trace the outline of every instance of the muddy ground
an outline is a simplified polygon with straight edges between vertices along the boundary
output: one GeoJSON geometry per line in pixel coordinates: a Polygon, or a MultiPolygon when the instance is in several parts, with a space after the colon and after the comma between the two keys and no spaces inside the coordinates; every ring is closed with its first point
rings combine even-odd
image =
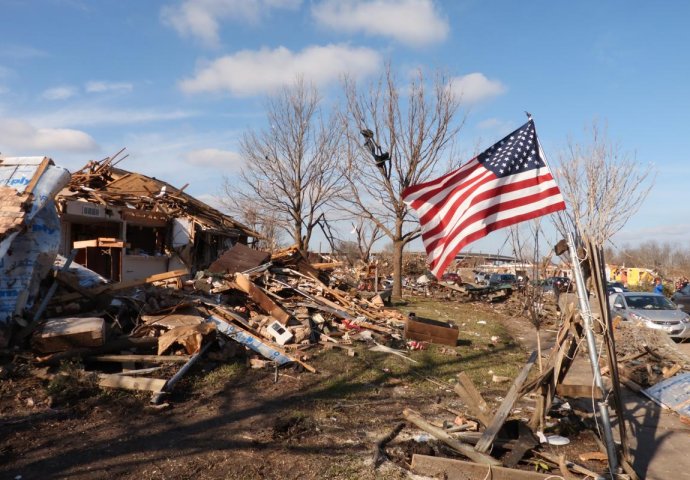
{"type": "MultiPolygon", "coordinates": [[[[316,375],[293,367],[281,368],[276,379],[274,369],[249,369],[243,356],[224,362],[205,357],[177,386],[162,409],[149,406],[150,394],[98,389],[89,378],[78,374],[81,365],[63,364],[52,380],[42,380],[28,358],[16,354],[4,356],[0,395],[0,478],[23,480],[53,478],[88,479],[114,478],[133,479],[334,479],[407,478],[412,452],[454,456],[452,451],[427,439],[423,432],[408,425],[387,449],[390,459],[374,470],[372,459],[374,443],[401,422],[403,408],[413,408],[438,425],[466,411],[452,389],[456,374],[465,370],[492,405],[497,406],[511,382],[493,383],[493,375],[513,378],[530,354],[510,337],[503,325],[508,317],[491,305],[444,300],[414,299],[400,308],[428,318],[456,321],[461,330],[458,348],[431,345],[427,350],[410,352],[415,364],[390,354],[369,351],[364,343],[354,344],[357,355],[351,358],[342,350],[312,350],[308,362],[319,370],[316,375]]],[[[580,451],[597,450],[588,433],[577,434],[573,425],[572,438],[580,451]]],[[[516,411],[529,418],[529,402],[516,411]]],[[[522,468],[534,470],[536,465],[524,464],[522,468]]],[[[572,444],[565,451],[575,455],[572,444]]],[[[87,364],[87,370],[100,366],[87,364]]]]}

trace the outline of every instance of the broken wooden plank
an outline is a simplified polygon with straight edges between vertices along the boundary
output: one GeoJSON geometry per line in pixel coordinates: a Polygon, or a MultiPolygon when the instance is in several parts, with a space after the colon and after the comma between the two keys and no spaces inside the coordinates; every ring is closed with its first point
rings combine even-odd
{"type": "Polygon", "coordinates": [[[485,479],[498,480],[542,480],[555,478],[552,475],[542,474],[529,471],[512,469],[499,466],[481,465],[475,463],[454,459],[423,455],[413,454],[411,467],[414,472],[421,475],[438,477],[450,480],[481,480],[485,479]]]}
{"type": "Polygon", "coordinates": [[[52,353],[77,348],[101,347],[106,341],[105,321],[99,317],[90,317],[84,318],[66,317],[48,319],[36,333],[32,339],[32,345],[38,351],[44,353],[52,353]]]}
{"type": "Polygon", "coordinates": [[[98,362],[115,363],[139,362],[140,363],[184,363],[189,360],[190,356],[186,355],[148,355],[126,354],[114,354],[110,355],[98,355],[89,357],[89,360],[98,362]]]}
{"type": "Polygon", "coordinates": [[[99,374],[99,387],[118,388],[130,390],[150,391],[154,393],[162,391],[167,381],[168,380],[162,379],[130,376],[118,374],[99,374]]]}
{"type": "Polygon", "coordinates": [[[562,383],[556,386],[556,393],[560,396],[573,398],[602,399],[603,395],[601,391],[597,386],[580,384],[570,384],[562,383]]]}
{"type": "Polygon", "coordinates": [[[484,432],[475,448],[479,452],[484,453],[488,451],[494,439],[508,416],[519,396],[520,390],[537,358],[537,352],[533,351],[526,364],[515,380],[491,423],[484,432]]]}
{"type": "Polygon", "coordinates": [[[260,287],[250,280],[248,276],[240,273],[235,275],[235,282],[241,290],[248,294],[250,299],[260,306],[264,311],[280,322],[283,326],[287,325],[288,320],[291,318],[290,314],[270,298],[260,287]]]}
{"type": "Polygon", "coordinates": [[[158,342],[158,337],[141,337],[121,336],[121,337],[110,340],[101,347],[93,348],[79,348],[73,349],[63,352],[54,353],[43,357],[37,357],[36,362],[40,364],[45,364],[56,365],[65,360],[78,357],[86,357],[110,353],[127,349],[135,349],[156,350],[158,342]]]}
{"type": "Polygon", "coordinates": [[[496,466],[501,465],[500,461],[482,452],[478,452],[470,446],[453,437],[447,433],[441,428],[435,427],[423,419],[418,413],[406,408],[403,412],[404,418],[415,425],[419,428],[425,431],[452,448],[476,462],[487,465],[492,465],[496,466]]]}
{"type": "Polygon", "coordinates": [[[464,371],[457,375],[459,383],[455,386],[455,391],[461,399],[467,408],[471,410],[473,416],[477,418],[486,428],[491,422],[493,415],[488,405],[469,377],[464,371]]]}

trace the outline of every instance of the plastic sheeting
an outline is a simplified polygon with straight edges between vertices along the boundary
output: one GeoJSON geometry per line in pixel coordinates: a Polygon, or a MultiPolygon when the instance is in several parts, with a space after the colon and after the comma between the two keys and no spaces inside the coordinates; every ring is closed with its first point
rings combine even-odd
{"type": "Polygon", "coordinates": [[[7,345],[7,332],[15,315],[20,315],[35,302],[41,280],[47,275],[56,257],[60,243],[60,223],[54,203],[54,196],[70,182],[70,173],[66,169],[55,166],[50,160],[46,168],[40,168],[45,157],[17,157],[0,159],[0,186],[7,186],[23,193],[34,179],[32,198],[21,230],[10,234],[0,242],[0,345],[7,345]]]}

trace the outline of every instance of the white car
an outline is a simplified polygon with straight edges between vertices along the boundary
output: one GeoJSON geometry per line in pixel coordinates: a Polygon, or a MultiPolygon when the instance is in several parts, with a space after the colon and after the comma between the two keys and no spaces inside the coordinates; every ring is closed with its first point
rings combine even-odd
{"type": "Polygon", "coordinates": [[[665,331],[673,338],[690,338],[690,316],[663,295],[654,293],[638,292],[619,292],[609,295],[612,316],[619,316],[625,320],[638,322],[649,328],[665,331]]]}

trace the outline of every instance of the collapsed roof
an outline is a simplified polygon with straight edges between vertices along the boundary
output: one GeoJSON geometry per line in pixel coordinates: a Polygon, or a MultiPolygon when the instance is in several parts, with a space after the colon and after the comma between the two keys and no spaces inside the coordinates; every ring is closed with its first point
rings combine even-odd
{"type": "Polygon", "coordinates": [[[227,215],[184,192],[188,184],[178,189],[164,181],[138,173],[130,172],[115,166],[128,155],[118,158],[124,149],[116,154],[99,161],[90,161],[81,169],[73,173],[69,185],[58,196],[58,200],[80,200],[113,207],[119,207],[161,214],[170,217],[190,216],[203,226],[204,230],[225,234],[235,233],[241,236],[259,238],[260,234],[227,215]]]}

